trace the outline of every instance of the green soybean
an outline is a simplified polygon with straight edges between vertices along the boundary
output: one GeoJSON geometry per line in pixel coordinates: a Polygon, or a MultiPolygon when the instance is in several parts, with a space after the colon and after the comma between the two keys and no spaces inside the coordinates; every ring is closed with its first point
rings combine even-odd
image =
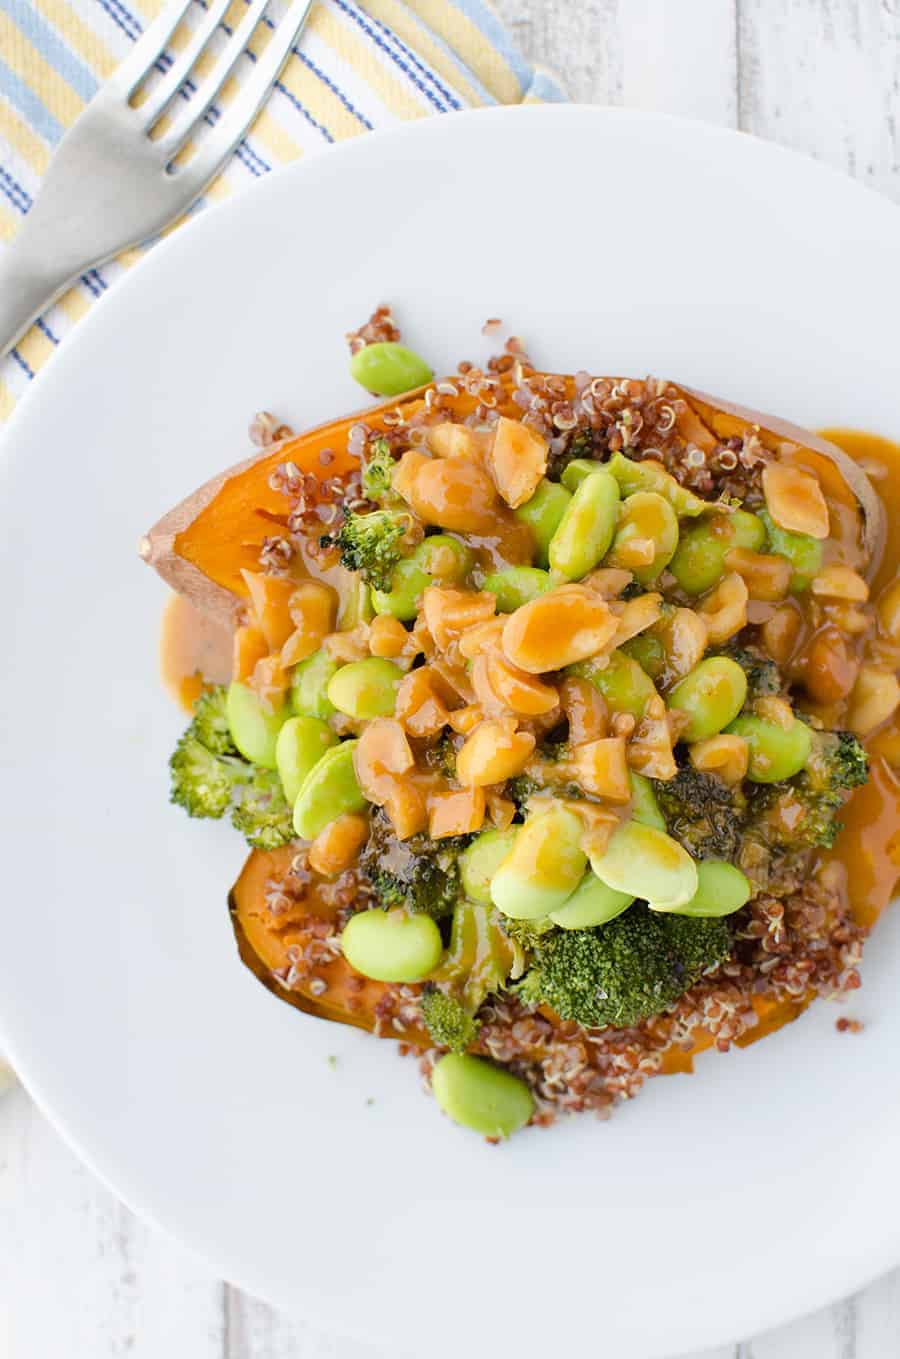
{"type": "Polygon", "coordinates": [[[325,721],[336,711],[327,696],[328,684],[340,666],[323,650],[319,650],[295,667],[292,675],[290,700],[292,709],[296,715],[314,717],[325,721]]]}
{"type": "Polygon", "coordinates": [[[459,540],[447,534],[436,534],[425,539],[410,556],[401,560],[395,569],[389,591],[371,591],[372,605],[376,613],[393,615],[402,621],[413,621],[417,615],[419,603],[424,590],[433,584],[452,585],[461,582],[470,571],[474,560],[471,551],[459,540]]]}
{"type": "Polygon", "coordinates": [[[564,807],[553,806],[532,817],[520,828],[510,852],[494,873],[490,887],[491,900],[500,912],[513,919],[542,919],[564,904],[580,882],[588,860],[581,848],[582,828],[580,819],[564,807]]]}
{"type": "Polygon", "coordinates": [[[672,559],[678,545],[679,535],[678,519],[669,501],[657,492],[639,491],[628,496],[623,502],[618,524],[608,557],[608,565],[629,568],[640,583],[648,586],[655,580],[672,559]],[[635,564],[628,551],[629,544],[639,540],[650,540],[654,547],[653,561],[643,564],[635,564]]]}
{"type": "Polygon", "coordinates": [[[654,680],[661,678],[665,672],[667,664],[667,652],[662,638],[650,629],[624,642],[622,650],[640,665],[643,670],[654,680]]]}
{"type": "Polygon", "coordinates": [[[395,342],[380,342],[365,346],[352,356],[350,363],[351,377],[371,393],[385,397],[398,396],[430,382],[433,376],[432,371],[421,357],[405,345],[395,342]]]}
{"type": "Polygon", "coordinates": [[[341,934],[341,946],[344,956],[351,967],[365,977],[382,982],[409,983],[422,980],[437,967],[444,949],[439,928],[431,917],[423,913],[410,914],[400,909],[370,909],[352,916],[341,934]]]}
{"type": "Polygon", "coordinates": [[[571,493],[559,484],[543,479],[531,499],[514,511],[515,518],[529,527],[535,542],[536,559],[539,566],[546,567],[549,563],[549,546],[571,500],[571,493]]]}
{"type": "Polygon", "coordinates": [[[645,900],[650,904],[659,903],[659,909],[676,909],[692,899],[696,892],[698,880],[695,863],[680,844],[665,832],[632,819],[624,824],[614,833],[603,851],[591,855],[591,869],[602,881],[615,890],[645,900]]]}
{"type": "Polygon", "coordinates": [[[767,510],[761,510],[760,517],[766,532],[771,553],[787,558],[792,567],[790,588],[793,593],[802,593],[808,589],[812,580],[821,568],[823,555],[823,542],[807,535],[786,530],[776,525],[767,510]]]}
{"type": "Polygon", "coordinates": [[[636,821],[663,831],[667,831],[667,824],[659,808],[652,782],[646,777],[633,771],[629,771],[629,780],[631,789],[632,803],[631,818],[636,821]]]}
{"type": "Polygon", "coordinates": [[[504,831],[495,829],[482,832],[462,853],[459,860],[460,879],[466,899],[481,904],[491,904],[490,886],[491,881],[500,865],[510,853],[515,842],[518,828],[511,828],[504,831]]]}
{"type": "Polygon", "coordinates": [[[580,579],[596,567],[609,550],[616,528],[620,501],[618,485],[608,472],[601,469],[586,477],[577,488],[549,545],[549,563],[552,570],[570,580],[580,579]]]}
{"type": "Polygon", "coordinates": [[[749,746],[749,764],[747,776],[752,782],[765,783],[779,782],[791,778],[805,767],[810,755],[812,742],[810,728],[796,717],[791,726],[786,729],[777,724],[752,715],[738,716],[726,729],[729,733],[741,736],[749,746]]]}
{"type": "Polygon", "coordinates": [[[313,840],[323,828],[343,814],[363,811],[367,804],[359,788],[353,765],[353,752],[358,742],[354,740],[346,740],[326,752],[306,776],[294,804],[293,820],[294,830],[301,839],[313,840]]]}
{"type": "Polygon", "coordinates": [[[599,469],[599,464],[591,459],[583,458],[576,458],[569,463],[564,470],[560,479],[564,488],[574,493],[584,480],[599,469]]]}
{"type": "Polygon", "coordinates": [[[718,656],[704,659],[673,688],[668,698],[669,709],[684,713],[690,719],[680,732],[679,739],[688,742],[703,740],[720,732],[728,726],[740,712],[746,699],[747,679],[744,670],[734,661],[727,657],[718,656]]]}
{"type": "Polygon", "coordinates": [[[519,1078],[482,1059],[466,1054],[450,1054],[441,1058],[432,1071],[432,1089],[438,1105],[451,1120],[486,1137],[506,1139],[526,1125],[534,1112],[534,1101],[528,1086],[519,1078]]]}
{"type": "MultiPolygon", "coordinates": [[[[737,867],[726,861],[705,860],[697,864],[698,889],[690,901],[678,907],[676,913],[680,915],[711,918],[729,915],[741,908],[750,898],[752,890],[748,879],[737,867]]],[[[662,910],[657,904],[653,909],[662,910]]]]}
{"type": "Polygon", "coordinates": [[[516,566],[489,575],[484,579],[482,589],[496,595],[498,612],[511,613],[524,604],[537,598],[551,588],[553,583],[549,573],[536,567],[516,566]]]}
{"type": "Polygon", "coordinates": [[[236,681],[229,685],[226,701],[226,712],[229,729],[234,744],[242,755],[252,763],[274,770],[276,766],[276,741],[282,726],[289,715],[289,708],[284,704],[273,711],[266,707],[252,688],[236,681]]]}
{"type": "Polygon", "coordinates": [[[656,695],[657,691],[651,679],[634,659],[615,649],[611,654],[607,665],[601,668],[591,661],[582,662],[568,668],[566,672],[589,679],[603,696],[612,711],[618,713],[628,713],[637,718],[642,717],[649,699],[656,695]]]}
{"type": "Polygon", "coordinates": [[[679,517],[696,517],[709,508],[709,504],[684,487],[656,461],[636,461],[628,458],[620,452],[615,452],[605,466],[616,479],[624,497],[639,491],[650,491],[663,495],[679,517]]]}
{"type": "Polygon", "coordinates": [[[373,614],[370,596],[370,588],[360,576],[349,581],[345,590],[343,590],[337,621],[337,628],[341,631],[348,631],[360,624],[371,621],[373,614]]]}
{"type": "Polygon", "coordinates": [[[705,521],[690,528],[682,534],[676,551],[668,567],[685,593],[695,596],[710,590],[720,581],[726,570],[725,557],[730,550],[737,547],[758,551],[764,546],[766,538],[765,526],[760,516],[741,510],[737,510],[730,514],[714,514],[705,521]]]}
{"type": "Polygon", "coordinates": [[[589,871],[563,906],[550,914],[550,920],[563,929],[583,929],[599,926],[609,922],[629,908],[635,898],[628,893],[615,890],[599,879],[593,872],[589,871]]]}
{"type": "Polygon", "coordinates": [[[278,772],[287,801],[293,805],[307,775],[326,751],[338,743],[338,737],[324,721],[310,716],[297,716],[288,719],[281,728],[277,738],[275,754],[278,772]]]}
{"type": "Polygon", "coordinates": [[[396,704],[396,690],[404,674],[399,667],[389,660],[379,657],[370,657],[341,666],[330,681],[328,687],[328,699],[338,711],[358,721],[365,721],[393,715],[396,704]]]}

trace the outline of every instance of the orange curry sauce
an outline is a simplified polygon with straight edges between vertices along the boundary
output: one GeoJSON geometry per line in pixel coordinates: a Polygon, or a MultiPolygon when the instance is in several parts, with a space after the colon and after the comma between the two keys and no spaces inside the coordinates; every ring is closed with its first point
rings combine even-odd
{"type": "MultiPolygon", "coordinates": [[[[845,826],[827,860],[839,866],[839,877],[856,920],[870,928],[892,898],[900,876],[900,718],[900,713],[866,742],[870,757],[869,783],[854,791],[840,815],[845,826]]],[[[188,712],[205,684],[228,683],[232,673],[232,635],[227,629],[198,612],[185,598],[174,595],[167,603],[162,625],[161,672],[167,691],[188,712]]],[[[852,430],[828,429],[821,433],[859,462],[868,473],[887,511],[888,535],[872,584],[873,601],[900,575],[900,445],[882,437],[852,430]]],[[[757,1004],[760,1023],[736,1042],[742,1047],[757,1041],[798,1017],[808,1002],[774,1004],[765,999],[757,1004]]],[[[691,1071],[695,1054],[710,1046],[713,1039],[703,1034],[692,1052],[667,1052],[662,1069],[666,1072],[691,1071]]]]}

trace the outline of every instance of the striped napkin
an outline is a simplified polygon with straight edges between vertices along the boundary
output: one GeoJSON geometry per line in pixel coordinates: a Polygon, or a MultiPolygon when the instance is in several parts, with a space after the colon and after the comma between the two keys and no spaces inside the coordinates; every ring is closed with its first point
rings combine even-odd
{"type": "MultiPolygon", "coordinates": [[[[563,100],[565,96],[550,73],[531,68],[519,54],[496,14],[481,0],[319,0],[268,103],[246,137],[197,207],[227,198],[273,168],[319,151],[331,143],[426,115],[488,105],[563,100]]],[[[160,0],[103,0],[0,0],[0,245],[11,237],[33,201],[55,145],[164,3],[160,0]]],[[[8,419],[22,393],[81,315],[142,255],[145,245],[90,273],[42,317],[0,367],[0,423],[8,419]]],[[[157,68],[165,71],[201,16],[207,0],[196,0],[157,68]]],[[[218,38],[223,43],[245,8],[246,0],[233,0],[218,38]]],[[[278,0],[269,11],[278,20],[278,0]]]]}

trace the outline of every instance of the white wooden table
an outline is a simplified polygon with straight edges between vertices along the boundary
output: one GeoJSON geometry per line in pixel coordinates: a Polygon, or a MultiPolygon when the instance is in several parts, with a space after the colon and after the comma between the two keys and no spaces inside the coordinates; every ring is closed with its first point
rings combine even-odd
{"type": "MultiPolygon", "coordinates": [[[[900,201],[900,0],[494,0],[527,52],[563,74],[573,99],[674,111],[756,133],[813,154],[900,201]]],[[[322,1335],[221,1283],[179,1245],[136,1220],[74,1157],[20,1089],[0,1102],[0,1359],[302,1359],[388,1359],[377,1349],[322,1335]]],[[[900,1270],[851,1299],[772,1333],[709,1353],[704,1359],[892,1359],[900,1354],[900,1270]]]]}

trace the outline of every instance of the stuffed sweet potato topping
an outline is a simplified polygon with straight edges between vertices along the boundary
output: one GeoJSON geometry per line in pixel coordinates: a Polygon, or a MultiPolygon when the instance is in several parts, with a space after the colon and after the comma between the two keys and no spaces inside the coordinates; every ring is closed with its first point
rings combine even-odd
{"type": "Polygon", "coordinates": [[[273,993],[309,1013],[397,1038],[419,1054],[442,1108],[460,1123],[495,1137],[569,1109],[605,1112],[656,1072],[690,1069],[692,1052],[751,1041],[797,1015],[814,998],[853,991],[864,938],[898,876],[900,589],[879,488],[834,442],[664,381],[540,374],[517,351],[298,438],[279,430],[256,458],[219,477],[162,520],[143,542],[143,556],[195,606],[229,630],[229,682],[203,685],[192,720],[171,760],[173,800],[195,817],[230,817],[254,848],[229,900],[242,958],[273,993]]]}

